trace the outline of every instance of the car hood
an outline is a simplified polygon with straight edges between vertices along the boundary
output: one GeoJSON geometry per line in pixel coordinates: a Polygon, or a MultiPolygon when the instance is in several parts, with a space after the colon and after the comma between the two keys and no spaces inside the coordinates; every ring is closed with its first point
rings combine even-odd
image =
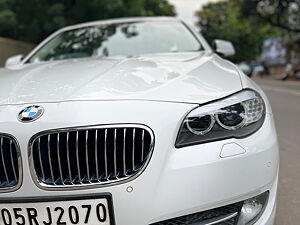
{"type": "Polygon", "coordinates": [[[93,58],[50,62],[46,63],[26,64],[16,69],[0,69],[0,105],[13,104],[25,104],[47,102],[54,102],[88,100],[143,100],[176,102],[197,103],[203,103],[229,95],[242,89],[239,73],[234,65],[213,54],[208,55],[199,53],[180,53],[141,56],[128,58],[93,58]]]}

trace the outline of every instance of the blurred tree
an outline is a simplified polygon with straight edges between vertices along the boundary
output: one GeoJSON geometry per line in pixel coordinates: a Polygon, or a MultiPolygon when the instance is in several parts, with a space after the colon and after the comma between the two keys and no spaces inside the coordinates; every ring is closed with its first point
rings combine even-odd
{"type": "Polygon", "coordinates": [[[0,0],[0,36],[2,36],[36,43],[42,40],[56,30],[64,26],[84,22],[103,19],[119,17],[142,16],[175,16],[175,10],[173,6],[169,4],[167,0],[83,0],[0,0]]]}
{"type": "Polygon", "coordinates": [[[276,35],[277,31],[269,25],[265,23],[260,23],[251,18],[244,16],[238,3],[239,0],[229,0],[225,1],[220,1],[207,4],[195,14],[198,16],[198,26],[200,27],[203,34],[211,45],[214,39],[223,39],[231,41],[234,45],[236,49],[236,55],[231,59],[236,62],[255,60],[261,52],[262,44],[263,40],[268,37],[276,35]]]}
{"type": "Polygon", "coordinates": [[[285,30],[290,31],[296,32],[300,32],[300,0],[239,0],[242,7],[242,12],[246,15],[256,16],[260,19],[269,23],[274,26],[276,26],[285,30]]]}
{"type": "Polygon", "coordinates": [[[163,15],[175,16],[175,9],[173,5],[169,4],[170,3],[166,0],[146,0],[144,3],[145,8],[147,17],[148,16],[163,15]]]}

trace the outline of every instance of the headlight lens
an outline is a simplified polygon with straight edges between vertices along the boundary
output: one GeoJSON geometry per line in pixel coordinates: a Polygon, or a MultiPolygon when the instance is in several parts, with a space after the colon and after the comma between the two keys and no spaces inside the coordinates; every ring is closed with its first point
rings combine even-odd
{"type": "Polygon", "coordinates": [[[265,208],[267,204],[269,193],[270,192],[266,192],[262,194],[253,198],[244,201],[241,211],[239,219],[238,225],[253,225],[260,217],[264,211],[265,208]]]}
{"type": "Polygon", "coordinates": [[[229,138],[240,138],[245,137],[253,133],[259,129],[263,123],[265,115],[265,105],[263,100],[257,92],[250,90],[245,90],[222,100],[198,107],[188,114],[183,123],[177,138],[176,145],[178,148],[186,146],[224,139],[229,138]]]}
{"type": "Polygon", "coordinates": [[[212,128],[215,122],[215,120],[213,116],[211,115],[203,115],[205,116],[194,117],[188,118],[186,122],[187,127],[189,130],[191,132],[197,135],[203,135],[210,131],[212,128]]]}

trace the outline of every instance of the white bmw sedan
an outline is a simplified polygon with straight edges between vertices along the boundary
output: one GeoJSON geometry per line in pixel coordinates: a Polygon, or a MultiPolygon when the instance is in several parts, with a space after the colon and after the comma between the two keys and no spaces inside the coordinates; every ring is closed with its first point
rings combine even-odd
{"type": "Polygon", "coordinates": [[[175,18],[132,18],[100,21],[62,28],[39,45],[26,57],[17,56],[9,59],[5,68],[0,70],[0,225],[205,225],[270,225],[274,224],[278,170],[278,147],[272,112],[266,96],[258,86],[248,78],[232,63],[223,59],[219,55],[227,56],[234,53],[233,46],[228,42],[217,40],[214,52],[202,37],[193,28],[175,18]]]}

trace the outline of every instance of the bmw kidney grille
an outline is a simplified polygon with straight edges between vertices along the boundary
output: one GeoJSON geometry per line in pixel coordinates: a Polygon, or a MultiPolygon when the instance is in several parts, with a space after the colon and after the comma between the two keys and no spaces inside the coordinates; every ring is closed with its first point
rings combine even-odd
{"type": "Polygon", "coordinates": [[[22,173],[21,156],[19,148],[17,143],[13,137],[9,135],[4,134],[0,134],[0,192],[4,192],[11,191],[18,189],[20,186],[22,181],[21,177],[22,173]]]}
{"type": "Polygon", "coordinates": [[[36,177],[36,183],[42,187],[47,188],[56,188],[77,187],[93,185],[103,185],[134,178],[141,173],[147,164],[151,156],[153,149],[154,137],[152,132],[148,127],[139,125],[117,125],[113,126],[88,127],[57,130],[42,133],[35,136],[31,142],[30,147],[30,159],[34,176],[36,177]]]}

